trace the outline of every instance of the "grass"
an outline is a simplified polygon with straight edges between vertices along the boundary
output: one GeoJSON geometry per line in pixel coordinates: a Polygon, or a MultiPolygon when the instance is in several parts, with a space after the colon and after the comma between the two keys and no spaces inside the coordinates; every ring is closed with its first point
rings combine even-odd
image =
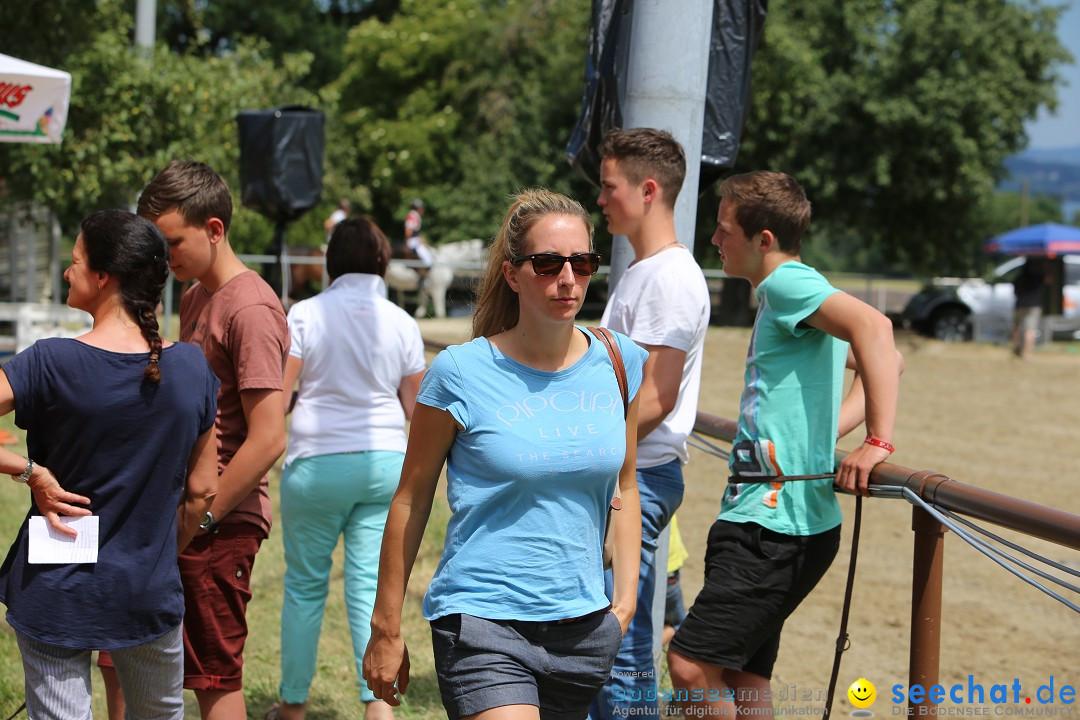
{"type": "MultiPolygon", "coordinates": [[[[0,625],[0,714],[7,718],[23,701],[24,697],[21,658],[14,633],[4,620],[0,625]]],[[[13,542],[28,505],[28,492],[25,487],[8,481],[4,477],[5,482],[0,485],[0,537],[9,543],[13,542]]],[[[6,430],[22,440],[24,436],[23,432],[15,428],[12,414],[0,418],[0,429],[6,430]]],[[[25,452],[25,444],[21,442],[19,446],[7,446],[15,452],[25,452]]]]}
{"type": "MultiPolygon", "coordinates": [[[[276,527],[260,550],[253,573],[253,597],[247,612],[250,634],[245,653],[245,693],[249,717],[259,719],[276,699],[280,674],[280,620],[284,566],[281,530],[276,527]]],[[[428,626],[419,613],[421,600],[441,554],[449,510],[440,490],[410,583],[402,628],[409,645],[413,682],[397,717],[423,719],[444,717],[433,667],[428,626]]],[[[309,699],[309,716],[312,720],[361,717],[362,711],[343,596],[342,548],[335,550],[330,592],[320,640],[317,670],[309,699]]],[[[0,621],[0,717],[10,716],[24,699],[22,667],[14,633],[5,621],[0,621]]],[[[29,494],[25,487],[0,477],[0,543],[11,544],[28,508],[29,494]]],[[[107,717],[99,675],[93,670],[95,717],[107,717]]],[[[22,440],[25,434],[14,426],[11,414],[0,419],[0,426],[22,440]]],[[[271,471],[271,495],[276,509],[280,466],[271,471]]],[[[187,718],[199,718],[198,708],[193,695],[187,694],[187,718]]],[[[9,446],[14,452],[25,452],[25,444],[9,446]]]]}

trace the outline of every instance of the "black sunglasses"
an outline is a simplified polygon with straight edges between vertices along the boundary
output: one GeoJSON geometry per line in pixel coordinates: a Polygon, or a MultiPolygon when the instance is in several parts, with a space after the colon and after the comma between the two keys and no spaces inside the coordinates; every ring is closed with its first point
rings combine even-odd
{"type": "Polygon", "coordinates": [[[578,276],[591,276],[599,270],[601,259],[600,253],[580,253],[569,256],[563,256],[552,253],[538,253],[513,257],[510,261],[514,266],[519,265],[528,260],[532,262],[532,267],[535,273],[540,276],[554,276],[560,273],[565,263],[569,261],[572,271],[578,276]]]}

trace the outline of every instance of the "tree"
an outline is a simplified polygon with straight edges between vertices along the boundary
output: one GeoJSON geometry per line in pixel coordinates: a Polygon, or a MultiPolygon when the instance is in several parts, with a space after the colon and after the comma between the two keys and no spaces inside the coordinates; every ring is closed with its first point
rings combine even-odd
{"type": "Polygon", "coordinates": [[[104,14],[99,10],[97,0],[54,0],[46,3],[14,2],[0,3],[0,52],[26,60],[53,67],[63,67],[68,57],[83,50],[90,45],[97,34],[108,29],[104,14]],[[71,18],[78,18],[78,22],[73,22],[71,18]]]}
{"type": "Polygon", "coordinates": [[[971,232],[981,208],[1003,175],[1003,160],[1025,145],[1024,123],[1042,106],[1055,107],[1056,65],[1070,59],[1054,34],[1060,10],[1027,0],[978,0],[950,4],[937,0],[857,0],[842,3],[814,0],[773,6],[753,68],[755,88],[738,170],[766,167],[788,171],[800,179],[813,199],[817,231],[853,232],[881,252],[888,262],[934,274],[966,270],[981,238],[971,232]]]}
{"type": "MultiPolygon", "coordinates": [[[[174,53],[157,52],[153,68],[130,52],[118,11],[125,0],[57,0],[44,11],[57,14],[57,28],[34,32],[28,3],[2,3],[0,22],[4,51],[75,71],[80,106],[73,109],[63,149],[0,149],[0,163],[11,186],[36,181],[38,196],[83,211],[106,199],[125,197],[169,154],[198,154],[221,165],[233,183],[236,162],[234,113],[242,109],[299,102],[327,112],[326,204],[296,224],[295,235],[314,242],[321,238],[319,224],[335,198],[347,195],[395,238],[411,197],[424,198],[434,241],[492,236],[512,192],[538,184],[571,194],[593,210],[595,190],[567,167],[562,152],[580,106],[590,0],[306,0],[271,8],[230,0],[212,3],[164,0],[164,25],[174,53]],[[331,67],[339,49],[341,73],[315,95],[300,88],[331,67]],[[82,98],[104,97],[116,111],[96,112],[82,98]],[[343,45],[322,32],[328,28],[339,35],[358,16],[343,45]]],[[[754,92],[736,172],[765,167],[790,171],[808,188],[816,213],[808,251],[859,267],[878,262],[934,274],[965,272],[978,252],[980,216],[1004,171],[1002,160],[1025,145],[1024,124],[1040,106],[1055,107],[1056,66],[1070,59],[1054,35],[1059,11],[1036,0],[850,0],[808,0],[798,3],[773,3],[754,65],[754,92]]],[[[271,236],[270,225],[242,211],[234,235],[262,250],[271,236]]],[[[706,255],[717,202],[712,192],[701,201],[698,244],[706,255]]]]}
{"type": "MultiPolygon", "coordinates": [[[[957,272],[969,265],[979,239],[971,231],[1003,172],[1003,160],[1025,144],[1024,124],[1041,106],[1055,106],[1056,65],[1069,59],[1054,33],[1059,10],[1031,0],[979,0],[948,4],[935,0],[857,0],[846,3],[810,0],[773,6],[754,68],[754,96],[736,172],[763,167],[788,170],[806,184],[815,206],[814,234],[837,260],[854,253],[851,264],[957,272]]],[[[490,235],[504,207],[507,194],[526,184],[547,184],[591,203],[593,188],[566,170],[559,153],[578,109],[588,8],[585,0],[508,0],[504,2],[407,0],[388,22],[370,20],[354,28],[346,52],[346,70],[331,89],[341,95],[340,141],[353,155],[341,158],[346,186],[365,199],[383,226],[398,224],[411,195],[424,196],[443,240],[490,235]]],[[[702,201],[702,246],[716,212],[712,194],[702,201]]]]}
{"type": "Polygon", "coordinates": [[[541,185],[579,197],[591,206],[592,188],[569,168],[562,154],[580,104],[588,14],[588,0],[506,0],[500,3],[477,0],[404,0],[399,13],[386,23],[371,19],[353,28],[346,51],[346,70],[331,89],[340,96],[340,124],[333,144],[352,153],[340,158],[351,194],[371,199],[369,209],[391,237],[397,237],[410,197],[423,197],[439,242],[493,236],[511,193],[529,185],[541,185]]]}
{"type": "MultiPolygon", "coordinates": [[[[172,158],[193,158],[212,164],[238,190],[238,137],[235,116],[240,110],[265,106],[271,97],[279,104],[316,103],[312,95],[295,87],[295,81],[306,73],[310,56],[286,56],[279,65],[273,61],[266,42],[241,41],[231,53],[207,57],[173,54],[160,46],[150,58],[132,48],[128,34],[115,32],[116,27],[132,27],[132,18],[122,11],[119,0],[95,1],[81,20],[86,36],[63,61],[55,64],[72,73],[73,82],[67,129],[62,146],[0,145],[0,162],[12,200],[36,200],[54,209],[65,229],[76,228],[82,216],[96,209],[131,206],[148,180],[172,158]]],[[[233,234],[241,249],[261,250],[270,244],[270,235],[252,212],[238,208],[233,234]],[[246,233],[245,225],[256,228],[246,233]]],[[[33,46],[11,49],[31,61],[44,60],[29,53],[48,45],[32,38],[33,46]]]]}
{"type": "Polygon", "coordinates": [[[349,28],[369,17],[389,18],[398,8],[401,0],[296,0],[280,3],[253,3],[248,0],[219,0],[197,3],[186,0],[162,0],[157,22],[161,38],[173,51],[181,54],[194,52],[204,56],[219,55],[233,50],[245,39],[259,38],[268,42],[275,60],[282,61],[286,55],[301,52],[312,53],[309,69],[300,80],[302,86],[314,92],[337,78],[343,68],[343,52],[349,28]]]}
{"type": "Polygon", "coordinates": [[[1055,197],[1037,194],[1025,199],[1021,193],[1013,192],[996,192],[984,199],[975,215],[969,232],[978,249],[972,264],[973,275],[985,275],[996,263],[996,259],[982,252],[982,243],[991,238],[1022,226],[1026,215],[1026,224],[1033,225],[1052,222],[1061,223],[1063,214],[1061,201],[1055,197]]]}

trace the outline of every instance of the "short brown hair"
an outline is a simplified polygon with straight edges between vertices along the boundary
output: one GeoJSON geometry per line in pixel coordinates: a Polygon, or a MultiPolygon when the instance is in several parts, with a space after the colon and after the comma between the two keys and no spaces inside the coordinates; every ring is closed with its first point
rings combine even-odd
{"type": "Polygon", "coordinates": [[[616,129],[608,132],[597,150],[604,159],[610,158],[617,161],[619,169],[633,185],[639,185],[649,178],[655,179],[662,189],[665,201],[673,209],[685,178],[686,162],[684,150],[670,133],[652,128],[616,129]]]}
{"type": "Polygon", "coordinates": [[[328,243],[326,254],[327,273],[332,280],[345,274],[354,273],[372,274],[381,277],[385,276],[391,254],[390,245],[382,231],[367,217],[343,220],[335,226],[328,243]]]}
{"type": "Polygon", "coordinates": [[[811,220],[811,204],[800,184],[791,176],[781,172],[767,171],[757,171],[728,177],[722,183],[719,191],[722,198],[735,205],[735,218],[747,237],[752,238],[767,229],[777,237],[780,250],[791,255],[799,254],[803,236],[811,220]]]}
{"type": "Polygon", "coordinates": [[[222,176],[205,163],[193,161],[178,161],[174,160],[155,176],[140,195],[137,210],[139,215],[153,220],[168,212],[175,210],[180,214],[186,224],[196,226],[204,225],[211,217],[220,219],[227,234],[230,226],[233,206],[228,185],[222,176]]]}

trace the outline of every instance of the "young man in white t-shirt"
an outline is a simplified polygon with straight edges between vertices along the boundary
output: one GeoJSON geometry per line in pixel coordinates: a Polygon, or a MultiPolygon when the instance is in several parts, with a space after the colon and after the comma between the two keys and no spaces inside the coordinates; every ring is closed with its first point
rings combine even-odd
{"type": "Polygon", "coordinates": [[[685,175],[685,156],[682,148],[668,132],[645,128],[611,131],[601,144],[601,191],[598,201],[611,233],[627,236],[636,257],[610,296],[601,325],[626,334],[649,351],[639,398],[637,476],[642,506],[642,553],[637,610],[616,659],[611,679],[601,692],[590,713],[594,720],[634,714],[658,716],[653,649],[653,598],[657,577],[666,578],[666,557],[656,560],[658,538],[681,502],[683,491],[682,464],[689,460],[685,440],[693,428],[696,418],[704,341],[710,313],[710,298],[704,276],[689,250],[679,243],[675,233],[674,206],[685,175]]]}

